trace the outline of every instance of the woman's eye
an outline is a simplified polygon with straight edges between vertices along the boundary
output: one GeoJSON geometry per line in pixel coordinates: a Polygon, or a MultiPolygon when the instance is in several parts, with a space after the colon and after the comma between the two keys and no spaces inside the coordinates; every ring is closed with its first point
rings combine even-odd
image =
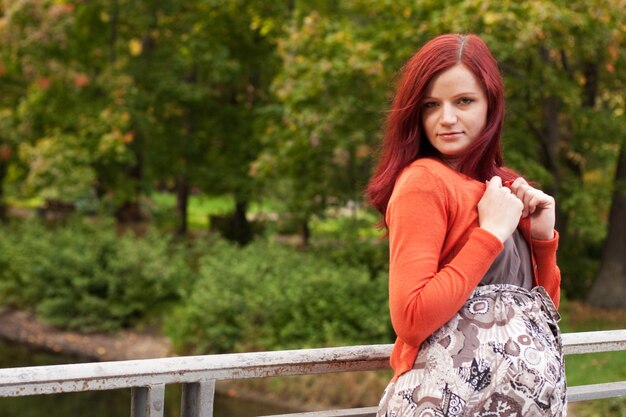
{"type": "Polygon", "coordinates": [[[458,101],[462,104],[465,105],[471,104],[474,100],[470,98],[462,98],[458,101]]]}
{"type": "Polygon", "coordinates": [[[435,102],[425,102],[424,104],[424,108],[429,109],[433,108],[438,104],[435,102]]]}

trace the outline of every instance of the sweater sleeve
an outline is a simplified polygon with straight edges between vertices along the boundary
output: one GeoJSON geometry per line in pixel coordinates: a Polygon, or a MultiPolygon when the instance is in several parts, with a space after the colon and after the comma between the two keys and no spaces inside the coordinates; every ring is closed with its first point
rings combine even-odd
{"type": "Polygon", "coordinates": [[[560,270],[557,265],[556,255],[558,246],[559,234],[555,230],[553,239],[549,240],[532,240],[532,246],[536,263],[534,266],[537,270],[537,283],[545,288],[557,308],[558,308],[560,300],[560,287],[561,279],[560,270]]]}
{"type": "Polygon", "coordinates": [[[462,306],[504,246],[494,235],[477,227],[470,234],[468,239],[449,263],[439,268],[441,254],[449,226],[449,201],[442,182],[425,168],[418,167],[400,176],[387,208],[386,219],[389,230],[390,256],[389,279],[390,313],[393,327],[399,338],[409,345],[418,346],[431,334],[449,320],[462,306]]]}

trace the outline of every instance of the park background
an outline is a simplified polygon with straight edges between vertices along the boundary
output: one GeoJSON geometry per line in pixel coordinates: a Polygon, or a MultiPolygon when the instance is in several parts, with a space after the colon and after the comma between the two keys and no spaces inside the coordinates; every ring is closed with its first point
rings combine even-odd
{"type": "MultiPolygon", "coordinates": [[[[486,41],[499,62],[504,77],[507,109],[503,139],[506,163],[556,197],[563,289],[564,332],[626,327],[626,20],[625,0],[523,1],[291,0],[287,1],[235,0],[5,0],[0,3],[0,247],[0,302],[4,310],[29,311],[40,321],[87,334],[132,329],[162,334],[171,340],[178,355],[393,342],[386,301],[387,247],[375,213],[364,200],[363,191],[376,160],[384,120],[399,67],[428,39],[445,32],[477,33],[486,41]]],[[[333,405],[374,405],[388,374],[328,381],[260,384],[256,389],[333,405]]],[[[626,355],[622,353],[567,358],[568,382],[573,385],[626,379],[626,355]]],[[[582,416],[626,416],[626,402],[615,399],[580,405],[575,412],[582,416]]]]}

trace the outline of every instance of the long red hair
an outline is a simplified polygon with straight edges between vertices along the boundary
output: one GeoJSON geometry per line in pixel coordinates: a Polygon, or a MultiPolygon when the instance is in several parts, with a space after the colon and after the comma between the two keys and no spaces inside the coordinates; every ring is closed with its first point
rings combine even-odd
{"type": "Polygon", "coordinates": [[[487,120],[483,131],[466,152],[458,161],[457,169],[464,174],[479,181],[484,181],[496,175],[501,176],[503,180],[512,180],[517,176],[513,171],[504,167],[500,144],[500,139],[504,116],[504,99],[503,84],[497,63],[483,40],[475,35],[464,35],[448,34],[436,37],[425,44],[402,68],[395,96],[386,120],[382,151],[377,168],[368,185],[366,193],[370,201],[384,217],[395,182],[403,169],[416,159],[428,156],[437,156],[437,152],[427,139],[422,124],[422,101],[429,83],[439,74],[458,64],[462,64],[472,72],[483,88],[488,101],[487,120]]]}

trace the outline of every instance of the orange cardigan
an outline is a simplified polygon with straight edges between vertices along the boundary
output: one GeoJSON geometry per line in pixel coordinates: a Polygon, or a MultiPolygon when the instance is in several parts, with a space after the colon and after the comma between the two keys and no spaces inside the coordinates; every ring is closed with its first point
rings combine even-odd
{"type": "MultiPolygon", "coordinates": [[[[386,214],[386,222],[389,232],[390,255],[389,270],[389,298],[391,321],[397,337],[390,360],[394,373],[394,379],[412,368],[422,342],[455,315],[469,297],[504,246],[495,236],[479,227],[477,205],[487,186],[458,172],[436,159],[420,158],[405,168],[396,181],[386,214]]],[[[530,246],[534,272],[534,285],[544,286],[557,307],[559,302],[560,273],[556,263],[558,233],[550,240],[535,240],[530,238],[530,222],[527,218],[520,221],[519,228],[530,246]]]]}

